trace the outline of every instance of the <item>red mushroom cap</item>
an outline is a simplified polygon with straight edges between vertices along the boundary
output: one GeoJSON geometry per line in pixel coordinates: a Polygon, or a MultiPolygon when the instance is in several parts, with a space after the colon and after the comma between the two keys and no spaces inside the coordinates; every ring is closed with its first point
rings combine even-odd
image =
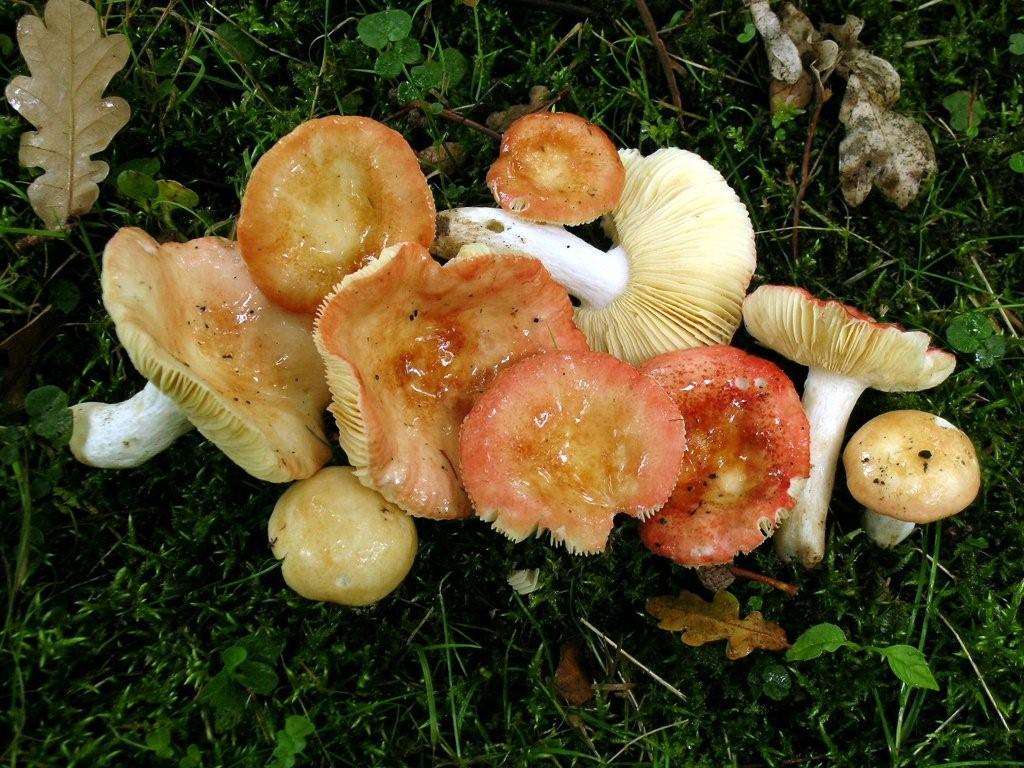
{"type": "Polygon", "coordinates": [[[670,393],[686,422],[688,443],[679,480],[668,503],[640,528],[642,541],[652,551],[689,567],[730,562],[736,554],[757,548],[771,532],[781,515],[795,504],[794,492],[809,474],[809,425],[796,392],[790,379],[773,363],[728,346],[712,346],[664,354],[649,361],[640,369],[670,393]]]}
{"type": "Polygon", "coordinates": [[[604,549],[617,512],[644,519],[666,501],[678,476],[684,444],[684,427],[670,396],[628,364],[599,352],[553,352],[532,356],[503,371],[469,412],[461,431],[462,478],[478,515],[513,540],[522,540],[539,529],[549,531],[553,540],[573,552],[594,553],[604,549]]]}
{"type": "Polygon", "coordinates": [[[487,184],[502,209],[534,222],[571,225],[589,222],[614,209],[625,184],[625,169],[614,144],[598,126],[575,114],[542,112],[525,116],[515,121],[503,135],[499,157],[487,173],[487,184]]]}

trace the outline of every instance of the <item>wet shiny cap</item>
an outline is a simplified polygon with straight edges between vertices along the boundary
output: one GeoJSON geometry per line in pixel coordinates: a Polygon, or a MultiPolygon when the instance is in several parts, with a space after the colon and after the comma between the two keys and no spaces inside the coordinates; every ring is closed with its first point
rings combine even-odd
{"type": "Polygon", "coordinates": [[[312,317],[288,312],[269,301],[250,278],[235,242],[212,236],[183,243],[159,243],[139,228],[123,228],[109,242],[104,250],[102,278],[103,299],[119,338],[137,370],[180,407],[196,428],[238,465],[257,478],[277,483],[310,476],[330,458],[330,449],[322,430],[322,415],[330,397],[311,335],[312,317]]]}

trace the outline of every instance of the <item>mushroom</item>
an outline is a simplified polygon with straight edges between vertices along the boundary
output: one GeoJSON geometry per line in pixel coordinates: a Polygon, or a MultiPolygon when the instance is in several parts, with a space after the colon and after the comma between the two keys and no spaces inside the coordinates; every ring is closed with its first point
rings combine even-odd
{"type": "Polygon", "coordinates": [[[487,175],[487,185],[502,209],[532,222],[574,225],[589,222],[610,211],[616,204],[624,187],[625,171],[614,144],[598,126],[575,114],[540,112],[517,119],[502,136],[499,158],[490,168],[487,175]]]}
{"type": "Polygon", "coordinates": [[[605,252],[557,226],[531,223],[519,217],[494,208],[462,208],[439,213],[434,252],[445,259],[456,255],[466,245],[469,253],[480,247],[492,252],[527,254],[541,260],[553,277],[581,302],[574,317],[592,347],[637,365],[655,355],[679,349],[728,342],[739,325],[742,301],[755,266],[754,233],[745,207],[717,170],[695,154],[679,149],[662,149],[645,158],[636,150],[619,151],[625,168],[625,186],[616,206],[603,222],[615,245],[605,252]]]}
{"type": "Polygon", "coordinates": [[[514,541],[520,541],[535,532],[548,531],[553,543],[562,544],[572,553],[592,554],[604,550],[617,512],[644,519],[665,504],[678,478],[685,441],[683,422],[669,395],[630,365],[602,352],[556,352],[535,355],[502,371],[468,414],[461,430],[462,476],[477,516],[514,541]]]}
{"type": "Polygon", "coordinates": [[[373,259],[384,247],[408,240],[428,245],[434,238],[435,212],[432,194],[412,149],[399,133],[368,117],[330,116],[304,122],[270,148],[255,166],[245,189],[237,229],[242,254],[257,285],[272,300],[291,311],[313,313],[324,297],[340,279],[373,259]]]}
{"type": "Polygon", "coordinates": [[[471,407],[500,369],[521,358],[547,349],[586,350],[585,339],[572,323],[572,306],[566,293],[535,259],[477,256],[438,265],[423,246],[412,243],[385,250],[378,259],[343,280],[322,305],[315,325],[315,340],[324,361],[334,401],[330,407],[338,425],[341,443],[360,480],[413,515],[443,520],[470,516],[471,507],[459,480],[459,427],[471,407]]]}
{"type": "Polygon", "coordinates": [[[268,534],[274,557],[283,561],[281,569],[284,580],[290,588],[305,598],[351,606],[364,606],[379,601],[400,585],[410,570],[416,555],[418,540],[414,522],[398,508],[358,481],[352,467],[324,467],[311,477],[291,485],[276,503],[268,524],[268,534]]]}
{"type": "Polygon", "coordinates": [[[774,536],[776,554],[785,561],[798,561],[807,568],[815,567],[824,557],[825,522],[843,435],[854,405],[864,390],[870,387],[884,391],[916,391],[936,386],[947,378],[955,366],[954,355],[929,347],[930,337],[924,332],[906,331],[895,325],[879,323],[860,311],[836,301],[820,301],[801,288],[766,285],[749,294],[743,305],[743,318],[747,329],[761,344],[809,368],[805,382],[802,402],[810,424],[810,477],[796,505],[774,536]]]}
{"type": "Polygon", "coordinates": [[[654,358],[639,369],[665,389],[679,408],[687,430],[681,475],[667,504],[640,527],[642,543],[654,553],[671,559],[678,564],[693,567],[730,563],[737,554],[750,552],[771,535],[777,523],[794,504],[809,474],[809,425],[792,382],[775,364],[732,347],[714,346],[670,353],[654,358]]]}
{"type": "Polygon", "coordinates": [[[83,403],[73,407],[72,451],[81,462],[106,469],[138,466],[183,433],[188,421],[238,465],[258,479],[279,482],[311,476],[331,455],[322,427],[322,415],[330,396],[311,337],[312,317],[287,312],[268,300],[251,281],[235,242],[210,236],[185,243],[159,243],[140,229],[124,227],[109,242],[104,251],[102,277],[103,300],[127,354],[149,384],[137,395],[118,405],[83,403]]]}
{"type": "Polygon", "coordinates": [[[883,547],[893,547],[905,539],[917,524],[924,524],[959,513],[973,501],[980,487],[980,471],[977,456],[970,438],[948,421],[936,415],[915,410],[899,410],[882,414],[865,423],[851,438],[842,456],[849,490],[855,499],[866,507],[863,519],[864,529],[873,541],[883,547]]]}

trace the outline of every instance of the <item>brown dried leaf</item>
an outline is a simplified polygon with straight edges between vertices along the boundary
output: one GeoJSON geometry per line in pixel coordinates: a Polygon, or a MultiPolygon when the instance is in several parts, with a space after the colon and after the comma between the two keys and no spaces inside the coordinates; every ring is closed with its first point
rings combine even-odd
{"type": "Polygon", "coordinates": [[[769,63],[769,69],[773,79],[788,84],[795,84],[800,77],[803,69],[799,51],[793,40],[786,33],[781,24],[779,17],[771,10],[769,0],[743,0],[752,16],[754,25],[763,39],[769,63]]]}
{"type": "Polygon", "coordinates": [[[38,130],[22,134],[19,159],[22,166],[43,168],[46,173],[34,180],[27,191],[33,208],[48,228],[62,227],[71,216],[87,213],[99,195],[98,183],[106,177],[109,169],[105,162],[91,160],[91,155],[104,149],[129,118],[129,105],[119,97],[103,98],[103,92],[113,76],[126,64],[130,43],[124,35],[102,36],[95,8],[80,0],[48,0],[42,19],[31,14],[21,18],[16,29],[19,47],[32,75],[13,78],[4,92],[9,103],[38,130]]]}
{"type": "Polygon", "coordinates": [[[935,153],[929,134],[919,123],[890,109],[900,95],[900,78],[893,65],[861,48],[858,38],[864,22],[849,15],[842,26],[825,25],[823,29],[840,43],[842,54],[836,71],[848,81],[839,117],[848,132],[839,147],[839,165],[844,197],[851,206],[861,205],[874,185],[886,197],[903,209],[918,196],[922,182],[937,171],[935,153]]]}
{"type": "Polygon", "coordinates": [[[734,660],[744,657],[756,649],[783,650],[790,646],[784,629],[777,624],[765,620],[758,610],[741,619],[739,615],[740,606],[735,596],[725,591],[718,592],[710,603],[687,591],[682,591],[679,596],[662,596],[649,599],[646,606],[647,613],[659,620],[659,628],[682,632],[681,640],[686,644],[695,647],[719,640],[727,640],[726,654],[729,659],[734,660]]]}
{"type": "Polygon", "coordinates": [[[573,706],[579,706],[591,700],[594,696],[593,681],[588,673],[582,644],[579,640],[563,644],[560,649],[560,658],[555,677],[555,687],[560,697],[569,704],[573,706]]]}
{"type": "Polygon", "coordinates": [[[421,167],[426,174],[437,170],[446,175],[451,175],[459,169],[465,162],[467,155],[465,148],[457,142],[444,142],[439,146],[433,145],[416,152],[421,167]]]}
{"type": "Polygon", "coordinates": [[[486,126],[500,133],[504,133],[512,123],[521,117],[539,110],[551,96],[549,89],[542,85],[535,85],[529,91],[529,103],[511,106],[507,110],[495,112],[488,116],[486,120],[486,126]]]}

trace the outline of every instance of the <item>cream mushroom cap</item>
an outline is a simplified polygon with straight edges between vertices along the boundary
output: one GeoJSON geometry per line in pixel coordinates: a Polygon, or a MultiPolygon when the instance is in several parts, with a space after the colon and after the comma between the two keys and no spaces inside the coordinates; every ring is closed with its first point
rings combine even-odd
{"type": "Polygon", "coordinates": [[[235,242],[212,236],[184,243],[159,243],[139,228],[120,229],[105,248],[102,277],[103,300],[122,343],[136,369],[182,410],[195,427],[239,466],[259,479],[278,483],[310,476],[328,460],[331,450],[321,427],[329,393],[312,336],[313,317],[289,312],[270,302],[250,278],[235,242]]]}
{"type": "Polygon", "coordinates": [[[968,436],[948,421],[938,416],[917,410],[899,410],[882,414],[865,423],[851,438],[843,454],[848,487],[855,499],[874,513],[910,523],[924,524],[959,513],[975,499],[980,487],[980,470],[974,446],[968,436]]]}
{"type": "Polygon", "coordinates": [[[364,606],[378,601],[393,591],[406,577],[415,559],[418,541],[414,522],[405,513],[359,482],[352,468],[332,466],[322,469],[311,477],[293,484],[278,500],[268,523],[268,533],[274,557],[282,561],[282,575],[289,587],[305,598],[351,606],[364,606]]]}

